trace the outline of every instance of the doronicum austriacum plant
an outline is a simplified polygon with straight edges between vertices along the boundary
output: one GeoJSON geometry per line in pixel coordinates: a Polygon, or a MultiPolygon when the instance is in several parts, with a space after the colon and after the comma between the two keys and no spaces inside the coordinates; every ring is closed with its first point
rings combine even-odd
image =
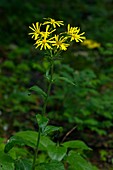
{"type": "MultiPolygon", "coordinates": [[[[0,153],[1,151],[0,158],[0,169],[3,170],[97,170],[97,168],[90,163],[86,158],[86,153],[84,152],[92,150],[82,141],[78,140],[66,141],[66,137],[72,132],[72,130],[66,134],[62,140],[56,142],[51,139],[52,135],[58,132],[60,133],[62,131],[62,127],[55,126],[47,124],[49,123],[47,109],[48,99],[50,94],[51,88],[54,83],[60,79],[70,84],[75,85],[73,81],[65,78],[66,77],[55,76],[54,70],[56,63],[56,61],[60,60],[62,52],[67,50],[69,46],[70,46],[72,42],[83,42],[85,39],[84,32],[80,34],[80,28],[76,27],[72,27],[68,23],[67,31],[58,33],[58,27],[64,26],[63,21],[56,21],[50,18],[45,18],[44,24],[38,22],[29,27],[32,31],[30,34],[35,42],[35,47],[45,51],[45,57],[49,64],[48,68],[46,71],[45,76],[47,83],[47,91],[44,90],[36,85],[31,87],[29,90],[31,92],[35,92],[41,96],[43,100],[42,114],[36,114],[36,118],[38,126],[37,131],[32,131],[30,130],[18,132],[7,141],[5,146],[1,141],[0,153]]],[[[75,129],[75,127],[72,128],[75,129]]]]}

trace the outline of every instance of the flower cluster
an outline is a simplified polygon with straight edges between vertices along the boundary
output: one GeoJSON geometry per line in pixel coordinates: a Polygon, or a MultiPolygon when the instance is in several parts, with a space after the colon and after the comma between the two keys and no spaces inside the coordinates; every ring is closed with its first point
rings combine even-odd
{"type": "Polygon", "coordinates": [[[36,48],[40,47],[40,51],[41,50],[44,48],[45,50],[49,49],[50,50],[62,50],[66,51],[68,46],[70,46],[70,42],[72,41],[81,42],[86,38],[83,36],[84,32],[80,34],[79,35],[80,29],[81,28],[75,27],[71,27],[69,23],[66,32],[63,32],[57,35],[55,32],[57,31],[56,28],[64,25],[63,22],[64,21],[57,21],[51,18],[44,18],[46,21],[43,23],[36,22],[36,24],[33,23],[31,28],[31,26],[28,27],[34,32],[29,33],[35,41],[36,48]],[[42,30],[46,29],[45,30],[45,31],[42,30]]]}

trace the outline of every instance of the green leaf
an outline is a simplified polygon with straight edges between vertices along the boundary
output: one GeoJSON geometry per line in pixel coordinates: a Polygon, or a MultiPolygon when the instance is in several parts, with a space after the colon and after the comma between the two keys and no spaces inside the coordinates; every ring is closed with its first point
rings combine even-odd
{"type": "Polygon", "coordinates": [[[61,144],[67,148],[70,148],[84,150],[93,150],[87,146],[83,141],[78,140],[74,140],[74,141],[63,142],[65,143],[61,144]]]}
{"type": "Polygon", "coordinates": [[[72,170],[94,170],[94,167],[86,160],[81,156],[75,152],[74,151],[70,151],[67,159],[68,163],[71,165],[70,168],[71,166],[70,170],[72,167],[72,170]]]}
{"type": "Polygon", "coordinates": [[[48,123],[48,121],[50,120],[45,117],[39,114],[37,114],[36,117],[38,124],[42,131],[43,132],[48,123]]]}
{"type": "Polygon", "coordinates": [[[25,159],[18,159],[20,160],[16,160],[15,163],[15,170],[32,170],[32,164],[29,160],[25,159]]]}
{"type": "Polygon", "coordinates": [[[42,97],[46,97],[47,95],[41,88],[35,85],[36,86],[32,86],[29,90],[30,92],[33,91],[42,96],[42,97]]]}
{"type": "Polygon", "coordinates": [[[21,158],[22,157],[26,157],[27,154],[28,156],[29,152],[25,147],[23,148],[17,146],[16,148],[16,146],[14,147],[9,151],[9,155],[14,159],[21,158]]]}
{"type": "Polygon", "coordinates": [[[56,161],[52,161],[49,163],[45,163],[41,164],[34,169],[36,170],[65,170],[64,167],[64,165],[60,162],[56,161]]]}
{"type": "Polygon", "coordinates": [[[44,134],[46,135],[55,131],[62,131],[62,127],[58,127],[50,125],[46,126],[46,128],[44,130],[44,134]]]}
{"type": "Polygon", "coordinates": [[[76,86],[76,84],[71,80],[65,77],[58,77],[58,79],[62,80],[72,85],[76,86]]]}
{"type": "Polygon", "coordinates": [[[26,131],[17,132],[15,135],[16,136],[23,138],[24,141],[25,139],[27,143],[28,141],[28,146],[32,146],[30,147],[35,146],[36,146],[37,139],[38,133],[39,132],[33,131],[28,130],[26,131]]]}
{"type": "Polygon", "coordinates": [[[7,154],[2,151],[0,151],[0,170],[14,170],[14,163],[13,165],[14,160],[11,158],[13,157],[11,157],[7,154]]]}
{"type": "MultiPolygon", "coordinates": [[[[21,131],[23,132],[19,132],[14,135],[24,138],[22,139],[26,139],[27,143],[28,141],[27,146],[33,147],[36,147],[37,140],[38,132],[32,131],[21,131]],[[32,140],[32,144],[31,142],[32,140]]],[[[49,146],[47,145],[55,145],[55,143],[48,138],[50,137],[45,136],[41,136],[40,139],[40,145],[44,146],[45,148],[49,146]]]]}
{"type": "Polygon", "coordinates": [[[29,140],[29,141],[25,139],[27,138],[23,138],[19,136],[12,136],[8,141],[6,145],[5,144],[4,152],[6,153],[10,151],[8,150],[11,150],[15,145],[19,146],[23,146],[27,145],[28,146],[35,147],[34,143],[33,142],[29,140]]]}
{"type": "Polygon", "coordinates": [[[46,75],[45,75],[48,81],[49,79],[50,81],[50,77],[49,73],[50,69],[47,69],[46,71],[46,75]]]}
{"type": "MultiPolygon", "coordinates": [[[[19,132],[17,133],[9,139],[5,147],[5,151],[6,153],[10,150],[16,145],[17,146],[26,146],[24,145],[34,148],[36,147],[37,138],[38,134],[38,132],[32,131],[21,131],[23,132],[19,132]]],[[[50,140],[49,137],[45,136],[41,136],[40,141],[40,146],[45,147],[43,148],[47,148],[50,144],[51,146],[54,145],[56,144],[50,140]]]]}
{"type": "Polygon", "coordinates": [[[61,161],[64,157],[66,155],[67,149],[65,147],[59,146],[53,146],[49,145],[47,149],[48,153],[48,154],[52,160],[54,160],[61,161]]]}
{"type": "Polygon", "coordinates": [[[40,146],[41,144],[44,148],[48,149],[49,146],[55,146],[55,144],[51,139],[50,141],[49,137],[45,136],[41,136],[40,141],[40,146]]]}

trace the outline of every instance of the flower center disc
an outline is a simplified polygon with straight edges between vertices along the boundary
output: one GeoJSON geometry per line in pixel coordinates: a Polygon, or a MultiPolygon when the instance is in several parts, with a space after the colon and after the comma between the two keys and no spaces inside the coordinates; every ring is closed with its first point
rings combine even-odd
{"type": "Polygon", "coordinates": [[[54,19],[51,19],[51,20],[52,25],[55,21],[54,19]]]}
{"type": "Polygon", "coordinates": [[[44,44],[47,42],[45,39],[41,42],[44,44]]]}

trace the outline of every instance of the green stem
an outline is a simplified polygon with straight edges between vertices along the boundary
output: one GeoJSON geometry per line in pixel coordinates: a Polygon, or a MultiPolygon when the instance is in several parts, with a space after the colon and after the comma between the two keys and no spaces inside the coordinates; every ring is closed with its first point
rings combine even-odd
{"type": "Polygon", "coordinates": [[[35,165],[38,153],[39,144],[40,140],[40,136],[41,134],[40,127],[39,130],[38,135],[37,142],[35,150],[34,158],[33,159],[32,170],[35,170],[35,165]]]}
{"type": "Polygon", "coordinates": [[[47,92],[47,96],[46,96],[43,108],[42,113],[44,116],[46,113],[46,109],[49,96],[52,84],[53,80],[53,75],[54,63],[52,59],[50,67],[50,78],[47,92]]]}
{"type": "MultiPolygon", "coordinates": [[[[51,55],[50,68],[50,78],[47,91],[47,95],[45,99],[42,111],[42,115],[45,115],[46,113],[47,104],[50,92],[53,80],[53,76],[54,62],[52,57],[52,53],[51,55]]],[[[33,159],[32,170],[35,170],[36,159],[37,159],[39,145],[41,133],[40,129],[39,127],[38,137],[37,138],[37,142],[35,150],[34,158],[33,159]]]]}

